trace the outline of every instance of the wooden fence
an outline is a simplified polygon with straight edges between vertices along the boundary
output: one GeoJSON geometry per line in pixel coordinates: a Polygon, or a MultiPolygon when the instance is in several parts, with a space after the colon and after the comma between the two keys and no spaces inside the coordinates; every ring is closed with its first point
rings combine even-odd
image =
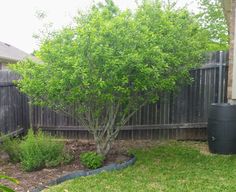
{"type": "MultiPolygon", "coordinates": [[[[227,52],[216,52],[207,55],[206,62],[201,68],[192,70],[191,75],[193,79],[193,83],[172,94],[163,94],[159,102],[145,106],[134,115],[122,130],[119,135],[119,139],[183,139],[206,140],[206,130],[208,113],[208,109],[211,103],[222,102],[226,102],[227,98],[226,94],[227,92],[227,52]]],[[[78,123],[74,120],[61,114],[58,114],[45,108],[35,107],[32,110],[32,124],[34,128],[41,128],[45,131],[58,135],[70,138],[79,138],[88,139],[92,137],[87,130],[81,128],[78,123]]]]}
{"type": "Polygon", "coordinates": [[[13,80],[18,79],[18,76],[8,71],[0,71],[0,132],[3,134],[17,134],[21,133],[26,129],[29,127],[29,118],[28,101],[27,97],[19,92],[12,82],[13,80]]]}
{"type": "MultiPolygon", "coordinates": [[[[134,115],[120,133],[119,138],[122,139],[190,139],[201,140],[206,139],[206,132],[208,109],[211,103],[220,102],[226,102],[227,74],[227,53],[223,52],[218,52],[209,54],[204,65],[200,68],[191,71],[191,75],[193,79],[193,84],[184,87],[175,93],[167,94],[163,94],[159,102],[145,106],[134,115]]],[[[79,138],[88,139],[92,137],[87,130],[81,128],[76,120],[54,112],[48,109],[34,106],[29,111],[28,98],[19,92],[11,81],[19,77],[8,71],[0,71],[0,131],[5,134],[10,133],[16,134],[29,128],[29,119],[31,119],[31,123],[34,128],[41,128],[49,133],[72,138],[79,138]]]]}

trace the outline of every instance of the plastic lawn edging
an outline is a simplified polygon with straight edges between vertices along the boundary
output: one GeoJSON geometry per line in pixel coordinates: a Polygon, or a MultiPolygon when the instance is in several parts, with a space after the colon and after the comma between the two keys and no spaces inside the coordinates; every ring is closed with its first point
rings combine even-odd
{"type": "Polygon", "coordinates": [[[116,170],[120,170],[125,168],[129,166],[134,164],[136,160],[136,157],[132,154],[130,159],[129,160],[119,164],[113,163],[109,165],[105,166],[102,167],[94,170],[82,171],[75,171],[60,177],[56,179],[54,179],[45,184],[38,187],[32,190],[31,192],[39,192],[49,187],[50,186],[57,185],[68,180],[74,179],[77,178],[84,176],[88,176],[93,175],[106,171],[108,172],[116,170]]]}

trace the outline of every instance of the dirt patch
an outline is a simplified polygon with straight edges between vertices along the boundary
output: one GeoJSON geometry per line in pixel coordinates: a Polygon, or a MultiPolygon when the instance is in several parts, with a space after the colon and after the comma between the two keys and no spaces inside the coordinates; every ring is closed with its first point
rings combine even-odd
{"type": "MultiPolygon", "coordinates": [[[[53,179],[55,179],[61,176],[77,170],[86,170],[86,168],[80,163],[79,158],[80,153],[82,152],[95,150],[95,144],[89,141],[77,141],[66,141],[66,147],[71,151],[75,158],[70,164],[66,165],[62,165],[56,168],[49,168],[38,171],[30,172],[24,172],[21,168],[20,164],[4,163],[0,161],[0,173],[2,173],[15,178],[19,180],[20,184],[16,185],[3,180],[0,182],[6,184],[11,187],[18,192],[25,192],[30,191],[36,187],[40,185],[44,184],[53,179]]],[[[127,154],[127,147],[120,147],[125,145],[119,142],[113,146],[111,152],[105,160],[104,165],[108,165],[112,163],[120,163],[125,161],[131,158],[127,154]]]]}
{"type": "Polygon", "coordinates": [[[203,142],[195,141],[197,142],[191,141],[187,141],[189,142],[183,142],[186,143],[186,146],[189,146],[194,148],[200,151],[201,154],[208,155],[212,155],[212,153],[210,153],[207,142],[203,142]]]}

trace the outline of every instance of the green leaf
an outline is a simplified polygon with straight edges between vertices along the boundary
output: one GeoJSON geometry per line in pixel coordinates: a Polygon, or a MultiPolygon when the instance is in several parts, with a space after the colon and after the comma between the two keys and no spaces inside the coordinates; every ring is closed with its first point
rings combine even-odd
{"type": "Polygon", "coordinates": [[[8,176],[2,175],[0,175],[0,179],[5,179],[14,183],[19,184],[19,181],[18,180],[8,176]]]}
{"type": "Polygon", "coordinates": [[[5,192],[16,192],[14,190],[10,188],[0,184],[0,191],[5,192]]]}

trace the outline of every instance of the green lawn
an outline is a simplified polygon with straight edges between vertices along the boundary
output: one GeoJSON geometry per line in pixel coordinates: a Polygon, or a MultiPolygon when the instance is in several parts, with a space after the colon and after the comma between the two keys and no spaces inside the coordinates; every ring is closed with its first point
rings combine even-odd
{"type": "Polygon", "coordinates": [[[66,182],[60,185],[50,188],[47,192],[94,192],[98,191],[104,192],[108,191],[131,192],[142,192],[151,191],[156,192],[160,191],[171,192],[216,192],[229,191],[236,192],[236,156],[223,156],[206,154],[200,153],[198,148],[191,144],[192,147],[189,147],[189,143],[177,142],[172,142],[163,145],[147,149],[133,151],[138,159],[135,165],[121,171],[116,171],[108,173],[106,172],[100,174],[96,176],[92,176],[84,177],[66,182]]]}

